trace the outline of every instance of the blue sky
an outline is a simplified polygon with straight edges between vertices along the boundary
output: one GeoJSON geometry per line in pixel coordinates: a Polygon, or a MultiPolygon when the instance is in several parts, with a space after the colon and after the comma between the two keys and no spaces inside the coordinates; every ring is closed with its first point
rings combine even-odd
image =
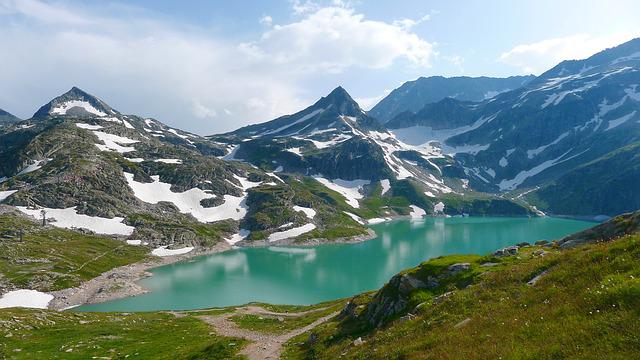
{"type": "Polygon", "coordinates": [[[170,125],[203,134],[225,131],[299,110],[340,84],[366,109],[403,82],[422,76],[505,76],[529,73],[539,74],[563,59],[582,58],[640,35],[640,2],[628,0],[606,1],[509,1],[505,0],[431,1],[200,1],[134,0],[130,1],[0,0],[0,78],[4,79],[0,93],[0,107],[22,117],[29,117],[39,106],[75,85],[98,96],[120,111],[154,117],[170,125]]]}

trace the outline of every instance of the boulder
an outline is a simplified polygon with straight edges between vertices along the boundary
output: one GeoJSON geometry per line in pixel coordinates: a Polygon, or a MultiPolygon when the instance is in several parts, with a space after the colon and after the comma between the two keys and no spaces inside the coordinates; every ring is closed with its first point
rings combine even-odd
{"type": "Polygon", "coordinates": [[[511,256],[516,255],[518,252],[518,246],[510,246],[498,250],[493,253],[493,255],[498,257],[511,256]]]}

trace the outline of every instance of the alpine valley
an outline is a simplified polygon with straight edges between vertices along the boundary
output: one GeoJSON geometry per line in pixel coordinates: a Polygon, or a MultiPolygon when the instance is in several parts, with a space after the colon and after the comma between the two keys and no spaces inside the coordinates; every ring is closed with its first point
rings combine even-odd
{"type": "Polygon", "coordinates": [[[29,298],[39,308],[59,309],[144,293],[136,282],[150,268],[199,255],[237,248],[283,246],[297,251],[327,243],[358,243],[377,237],[370,225],[401,218],[446,217],[567,217],[609,222],[552,243],[522,244],[486,256],[458,255],[435,258],[394,276],[382,289],[307,307],[263,305],[184,312],[156,312],[132,314],[65,312],[46,310],[2,310],[0,320],[0,358],[85,358],[89,355],[123,359],[137,351],[145,358],[161,358],[173,352],[179,359],[283,356],[291,358],[422,358],[426,350],[436,358],[446,358],[464,342],[464,358],[582,358],[596,351],[617,351],[621,358],[638,356],[638,214],[625,214],[640,210],[640,38],[580,60],[564,61],[542,74],[504,78],[420,78],[400,86],[367,112],[340,85],[310,106],[295,113],[221,134],[197,135],[139,115],[125,115],[95,96],[75,87],[50,101],[24,121],[0,109],[0,295],[0,306],[29,298]],[[176,333],[184,334],[182,347],[171,349],[167,344],[176,333]],[[575,340],[593,336],[607,338],[605,346],[575,340]],[[63,328],[72,340],[66,345],[51,335],[63,328]],[[532,341],[518,349],[510,333],[532,341]],[[567,315],[580,309],[598,313],[598,320],[586,314],[567,315]],[[602,329],[614,323],[622,330],[614,335],[602,329]],[[586,287],[593,285],[608,295],[602,299],[586,287]],[[551,331],[557,335],[552,342],[543,333],[551,331]],[[597,257],[593,271],[584,265],[597,257]],[[581,302],[566,306],[571,295],[581,302]],[[554,319],[547,329],[542,317],[554,319]],[[539,279],[545,290],[535,293],[539,279]],[[590,276],[599,283],[589,285],[590,276]]]}

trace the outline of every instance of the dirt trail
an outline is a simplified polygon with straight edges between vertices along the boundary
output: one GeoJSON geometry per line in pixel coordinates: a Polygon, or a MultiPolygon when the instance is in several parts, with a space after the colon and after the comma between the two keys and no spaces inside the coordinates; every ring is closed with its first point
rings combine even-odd
{"type": "Polygon", "coordinates": [[[236,309],[234,312],[222,314],[218,316],[199,316],[199,318],[213,326],[218,334],[225,336],[243,338],[252,342],[239,353],[246,356],[250,360],[275,359],[279,359],[282,351],[282,345],[290,339],[310,330],[327,321],[337,315],[340,311],[337,311],[318,319],[309,325],[294,330],[284,334],[268,334],[241,328],[229,318],[235,315],[242,314],[288,317],[299,317],[311,313],[324,310],[324,308],[295,313],[281,313],[269,311],[257,306],[247,306],[236,309]]]}

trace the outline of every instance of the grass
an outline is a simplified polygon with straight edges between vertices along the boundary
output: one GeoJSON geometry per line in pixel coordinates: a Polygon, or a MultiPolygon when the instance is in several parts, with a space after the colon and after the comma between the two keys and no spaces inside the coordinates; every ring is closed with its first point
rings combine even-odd
{"type": "Polygon", "coordinates": [[[245,314],[240,314],[232,316],[230,320],[236,323],[239,327],[259,332],[271,334],[283,334],[308,325],[320,318],[339,310],[344,306],[344,300],[340,300],[311,307],[297,308],[289,312],[312,311],[304,316],[294,317],[245,314]]]}
{"type": "Polygon", "coordinates": [[[221,359],[240,358],[235,354],[245,344],[244,340],[224,337],[215,335],[209,325],[193,317],[178,317],[165,313],[116,314],[112,313],[74,313],[37,310],[8,309],[0,311],[0,331],[3,335],[0,339],[0,359],[86,359],[97,358],[122,359],[126,358],[145,359],[221,359]]]}
{"type": "Polygon", "coordinates": [[[147,248],[126,245],[121,241],[99,236],[90,235],[79,232],[48,227],[44,228],[32,221],[15,215],[5,214],[0,216],[0,282],[22,288],[28,288],[43,291],[52,291],[77,286],[82,282],[93,278],[110,269],[143,260],[146,256],[147,248]],[[19,231],[23,228],[23,240],[20,242],[19,231]]]}
{"type": "MultiPolygon", "coordinates": [[[[484,256],[466,260],[472,263],[471,276],[462,283],[446,288],[456,290],[443,301],[433,301],[433,295],[420,290],[412,294],[413,301],[427,302],[413,313],[417,316],[409,321],[393,321],[384,328],[355,331],[339,321],[332,321],[315,329],[318,339],[313,345],[298,345],[308,339],[308,334],[303,334],[287,342],[284,359],[330,359],[340,357],[346,359],[444,359],[454,358],[475,359],[543,359],[588,358],[626,359],[640,358],[640,235],[630,235],[612,242],[594,244],[563,251],[546,248],[547,254],[541,257],[535,253],[540,247],[528,248],[517,256],[499,259],[484,256]],[[526,283],[544,270],[548,271],[534,287],[526,283]],[[498,266],[484,267],[478,266],[485,261],[499,262],[498,266]],[[360,335],[364,341],[364,345],[354,346],[353,342],[360,335]]],[[[410,271],[424,275],[437,272],[453,258],[444,257],[427,263],[410,271]]],[[[372,297],[364,295],[361,299],[364,306],[372,297]]]]}

